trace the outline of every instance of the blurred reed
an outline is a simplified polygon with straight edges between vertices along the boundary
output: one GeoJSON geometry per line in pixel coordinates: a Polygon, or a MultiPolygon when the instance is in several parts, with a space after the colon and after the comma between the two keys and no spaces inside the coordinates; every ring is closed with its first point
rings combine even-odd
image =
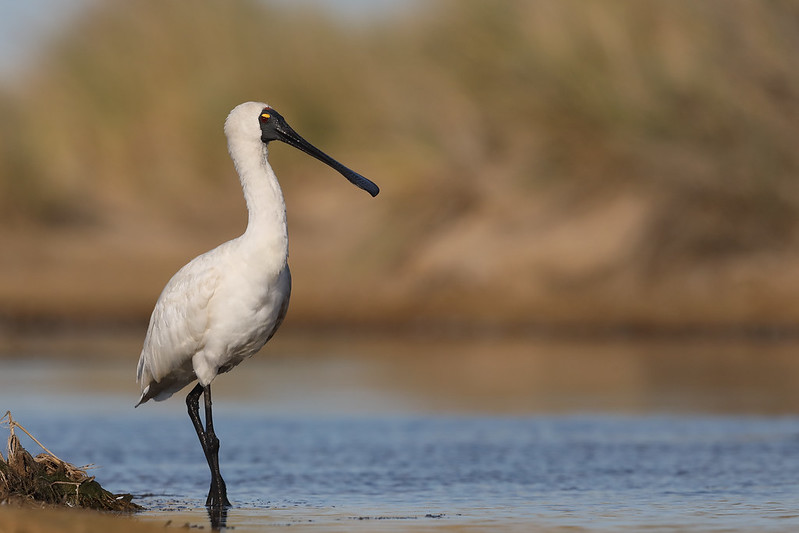
{"type": "MultiPolygon", "coordinates": [[[[305,137],[378,182],[384,190],[383,203],[363,216],[342,212],[342,227],[355,227],[345,266],[355,257],[401,280],[386,293],[406,303],[386,306],[407,314],[415,299],[441,292],[430,312],[472,304],[458,291],[534,276],[529,255],[553,210],[560,220],[601,208],[620,196],[633,195],[644,205],[624,246],[613,248],[614,257],[590,272],[618,269],[649,279],[680,268],[713,268],[741,258],[794,252],[797,244],[799,152],[799,4],[788,0],[626,1],[435,0],[368,23],[343,22],[307,5],[248,1],[135,1],[97,2],[85,17],[63,31],[30,76],[5,89],[0,98],[0,220],[9,227],[106,226],[122,211],[146,204],[148,215],[169,222],[206,219],[201,206],[238,195],[221,138],[221,120],[233,105],[248,99],[269,99],[305,137]],[[539,218],[541,197],[555,207],[539,218]]],[[[272,154],[290,203],[324,211],[327,199],[313,188],[330,176],[300,178],[315,164],[285,151],[272,154]]],[[[241,204],[229,199],[213,217],[242,223],[241,204]]],[[[523,283],[504,290],[527,302],[541,293],[523,283]]],[[[301,233],[312,215],[297,214],[294,228],[301,233]]],[[[593,225],[599,234],[618,230],[610,223],[593,225]]],[[[528,304],[516,302],[507,314],[527,312],[528,304]]],[[[343,284],[355,284],[364,272],[357,269],[343,284]]]]}

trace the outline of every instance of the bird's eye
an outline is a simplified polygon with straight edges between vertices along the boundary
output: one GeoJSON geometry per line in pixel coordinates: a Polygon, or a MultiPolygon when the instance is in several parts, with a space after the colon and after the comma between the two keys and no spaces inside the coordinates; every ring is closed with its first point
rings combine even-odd
{"type": "Polygon", "coordinates": [[[270,119],[271,115],[268,113],[265,112],[261,114],[259,118],[260,120],[260,122],[265,123],[270,119]]]}

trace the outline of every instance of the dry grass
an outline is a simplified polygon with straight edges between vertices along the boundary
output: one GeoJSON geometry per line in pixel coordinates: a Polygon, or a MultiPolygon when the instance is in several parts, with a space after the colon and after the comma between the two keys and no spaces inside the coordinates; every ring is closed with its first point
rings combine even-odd
{"type": "Polygon", "coordinates": [[[139,510],[139,506],[131,502],[131,495],[116,495],[104,490],[86,470],[92,465],[79,468],[58,458],[44,446],[22,426],[13,419],[9,411],[0,419],[9,425],[7,460],[0,455],[0,503],[10,502],[23,503],[38,503],[87,508],[107,511],[128,512],[139,510]],[[18,429],[25,433],[45,451],[34,457],[22,447],[15,431],[18,429]]]}

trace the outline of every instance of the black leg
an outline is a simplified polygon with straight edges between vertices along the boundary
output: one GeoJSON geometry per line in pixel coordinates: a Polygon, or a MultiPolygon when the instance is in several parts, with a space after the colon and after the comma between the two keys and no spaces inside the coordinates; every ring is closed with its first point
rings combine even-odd
{"type": "MultiPolygon", "coordinates": [[[[231,505],[226,495],[226,486],[221,476],[218,457],[219,441],[214,432],[211,404],[210,386],[204,388],[198,383],[187,396],[186,401],[188,409],[188,413],[199,439],[211,472],[211,485],[205,506],[218,510],[231,505]],[[204,394],[206,423],[204,429],[199,414],[199,396],[204,394]]],[[[225,513],[213,513],[218,517],[225,513]]]]}
{"type": "Polygon", "coordinates": [[[202,394],[204,390],[202,386],[198,383],[190,392],[187,396],[186,401],[188,409],[188,413],[200,441],[204,453],[208,458],[206,441],[205,432],[202,425],[199,414],[199,398],[202,394]]]}
{"type": "Polygon", "coordinates": [[[218,454],[220,443],[214,432],[213,426],[211,393],[210,386],[205,387],[204,393],[206,425],[205,432],[206,443],[208,451],[206,455],[211,472],[212,479],[211,484],[211,488],[206,502],[206,506],[220,507],[221,506],[230,507],[231,505],[226,494],[226,486],[220,472],[218,454]]]}

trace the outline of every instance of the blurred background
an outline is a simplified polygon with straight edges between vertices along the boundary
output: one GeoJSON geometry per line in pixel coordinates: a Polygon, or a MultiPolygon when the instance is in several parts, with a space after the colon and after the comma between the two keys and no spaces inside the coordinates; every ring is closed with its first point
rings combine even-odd
{"type": "MultiPolygon", "coordinates": [[[[439,371],[463,373],[460,384],[478,404],[513,390],[614,390],[651,391],[653,379],[684,388],[695,382],[697,396],[721,385],[738,409],[796,408],[794,346],[799,316],[799,4],[786,0],[629,1],[583,2],[575,0],[295,1],[225,1],[0,2],[0,351],[10,358],[29,354],[120,355],[134,368],[149,313],[167,279],[191,258],[241,233],[247,212],[221,129],[228,111],[243,100],[264,100],[278,109],[302,136],[380,185],[382,194],[373,200],[329,169],[285,145],[272,148],[269,155],[286,195],[294,287],[290,312],[277,341],[277,353],[304,352],[312,338],[400,337],[399,346],[383,350],[370,343],[363,353],[444,353],[439,371]],[[103,343],[125,337],[124,349],[103,343]],[[630,349],[630,339],[651,344],[630,349]]],[[[416,381],[436,367],[427,358],[409,371],[416,381]]]]}

